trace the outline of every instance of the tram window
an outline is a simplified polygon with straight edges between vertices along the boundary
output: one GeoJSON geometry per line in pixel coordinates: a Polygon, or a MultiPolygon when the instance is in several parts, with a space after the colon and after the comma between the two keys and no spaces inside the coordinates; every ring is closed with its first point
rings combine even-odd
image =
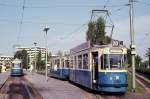
{"type": "Polygon", "coordinates": [[[107,54],[105,54],[101,56],[101,69],[108,69],[110,65],[109,60],[109,55],[107,54]]]}
{"type": "Polygon", "coordinates": [[[84,54],[83,57],[83,69],[88,69],[88,54],[84,54]]]}
{"type": "Polygon", "coordinates": [[[118,54],[103,54],[105,55],[101,56],[101,65],[102,67],[100,68],[105,69],[118,69],[122,68],[122,65],[124,65],[124,55],[118,54]]]}
{"type": "Polygon", "coordinates": [[[13,67],[16,68],[20,68],[20,65],[18,64],[14,64],[13,67]]]}
{"type": "Polygon", "coordinates": [[[78,58],[78,68],[82,69],[82,55],[79,55],[78,58]]]}
{"type": "Polygon", "coordinates": [[[108,54],[104,54],[104,69],[108,69],[110,65],[109,60],[109,55],[108,54]]]}
{"type": "Polygon", "coordinates": [[[69,66],[71,68],[73,68],[73,60],[71,58],[69,66]]]}
{"type": "Polygon", "coordinates": [[[62,63],[60,64],[62,64],[62,68],[66,67],[65,66],[64,59],[61,60],[62,63]]]}
{"type": "Polygon", "coordinates": [[[65,60],[66,69],[67,68],[69,68],[69,60],[65,60]]]}
{"type": "Polygon", "coordinates": [[[75,58],[74,63],[75,68],[77,68],[77,57],[75,55],[74,60],[75,58]]]}
{"type": "Polygon", "coordinates": [[[58,69],[60,68],[60,61],[58,60],[56,60],[56,64],[58,69]]]}
{"type": "Polygon", "coordinates": [[[123,62],[122,60],[123,63],[122,64],[123,68],[128,68],[128,64],[127,66],[128,62],[127,55],[123,55],[124,57],[123,62]]]}
{"type": "Polygon", "coordinates": [[[123,59],[122,61],[122,59],[123,55],[116,55],[112,54],[111,56],[110,54],[110,68],[112,69],[121,68],[122,66],[121,67],[122,64],[123,59]]]}
{"type": "Polygon", "coordinates": [[[101,69],[104,69],[104,58],[103,60],[104,56],[102,54],[101,59],[101,69]]]}

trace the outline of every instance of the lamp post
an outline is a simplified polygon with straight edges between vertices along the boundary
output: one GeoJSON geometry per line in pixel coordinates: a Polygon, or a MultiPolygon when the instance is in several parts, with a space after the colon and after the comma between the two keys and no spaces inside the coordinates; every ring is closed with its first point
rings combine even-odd
{"type": "Polygon", "coordinates": [[[37,43],[35,41],[34,43],[35,47],[34,54],[34,68],[35,72],[37,72],[36,67],[36,47],[37,43]]]}
{"type": "Polygon", "coordinates": [[[47,75],[48,77],[47,73],[48,75],[47,68],[47,33],[50,28],[47,26],[42,30],[46,33],[45,42],[45,46],[46,50],[45,51],[45,68],[46,66],[45,71],[46,80],[48,80],[48,79],[47,75]]]}

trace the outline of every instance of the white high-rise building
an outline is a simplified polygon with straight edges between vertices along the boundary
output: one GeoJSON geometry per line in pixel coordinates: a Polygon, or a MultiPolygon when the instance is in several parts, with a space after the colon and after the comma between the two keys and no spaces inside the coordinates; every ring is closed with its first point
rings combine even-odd
{"type": "Polygon", "coordinates": [[[43,60],[45,60],[45,56],[46,48],[36,47],[19,47],[18,46],[17,51],[26,50],[28,54],[28,59],[29,57],[28,61],[29,60],[28,64],[31,65],[32,64],[33,66],[33,62],[35,61],[35,58],[37,62],[37,58],[40,51],[41,53],[41,60],[45,61],[43,60]]]}

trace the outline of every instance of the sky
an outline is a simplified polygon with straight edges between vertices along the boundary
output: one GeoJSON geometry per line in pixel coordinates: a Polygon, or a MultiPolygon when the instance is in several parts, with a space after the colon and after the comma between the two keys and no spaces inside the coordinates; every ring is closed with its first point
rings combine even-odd
{"type": "MultiPolygon", "coordinates": [[[[86,38],[87,25],[90,20],[92,9],[104,9],[104,5],[106,5],[106,9],[109,10],[110,16],[113,23],[115,27],[113,34],[113,38],[118,39],[124,41],[125,45],[129,47],[130,43],[129,20],[129,7],[125,5],[128,4],[129,0],[25,0],[24,14],[22,8],[24,0],[0,0],[0,55],[13,55],[14,50],[13,45],[18,44],[18,36],[19,38],[19,43],[23,46],[30,47],[34,47],[34,42],[37,42],[37,46],[44,47],[45,45],[45,33],[42,29],[46,26],[49,26],[50,30],[48,32],[48,46],[49,50],[55,53],[60,50],[69,51],[73,47],[83,42],[85,42],[86,38]],[[23,12],[23,20],[21,18],[23,12]],[[22,21],[22,25],[20,25],[21,19],[22,21]]],[[[150,0],[135,0],[138,1],[134,3],[134,12],[135,34],[135,40],[137,48],[137,53],[144,59],[147,48],[150,48],[150,9],[150,0]]]]}

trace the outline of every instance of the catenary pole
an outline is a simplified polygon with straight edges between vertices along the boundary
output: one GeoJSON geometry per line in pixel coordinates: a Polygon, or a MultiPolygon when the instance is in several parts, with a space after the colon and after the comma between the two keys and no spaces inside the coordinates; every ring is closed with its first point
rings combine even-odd
{"type": "Polygon", "coordinates": [[[131,63],[132,69],[132,91],[136,92],[135,91],[136,86],[135,77],[135,56],[136,52],[135,39],[134,26],[134,20],[133,16],[134,12],[133,5],[133,0],[129,0],[129,8],[130,12],[129,10],[130,20],[130,30],[131,44],[130,46],[131,50],[131,57],[132,61],[131,59],[132,65],[131,63]]]}

